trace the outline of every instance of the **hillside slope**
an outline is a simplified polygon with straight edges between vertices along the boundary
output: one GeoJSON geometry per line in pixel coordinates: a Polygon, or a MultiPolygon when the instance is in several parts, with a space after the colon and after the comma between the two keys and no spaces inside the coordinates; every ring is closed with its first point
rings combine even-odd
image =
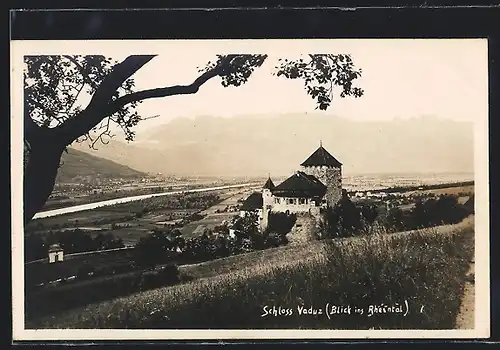
{"type": "Polygon", "coordinates": [[[56,182],[66,182],[71,181],[79,177],[92,176],[103,178],[138,178],[146,176],[146,174],[133,169],[127,166],[77,150],[72,148],[68,148],[68,153],[64,153],[61,159],[61,163],[56,180],[56,182]]]}

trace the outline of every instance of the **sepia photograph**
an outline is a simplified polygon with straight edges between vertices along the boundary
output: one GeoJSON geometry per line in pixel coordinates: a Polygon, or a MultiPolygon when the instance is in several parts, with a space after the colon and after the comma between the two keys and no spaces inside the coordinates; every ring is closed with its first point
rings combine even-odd
{"type": "Polygon", "coordinates": [[[177,40],[11,41],[11,122],[13,335],[18,340],[146,339],[469,338],[489,337],[488,56],[488,39],[272,39],[266,40],[177,40]]]}

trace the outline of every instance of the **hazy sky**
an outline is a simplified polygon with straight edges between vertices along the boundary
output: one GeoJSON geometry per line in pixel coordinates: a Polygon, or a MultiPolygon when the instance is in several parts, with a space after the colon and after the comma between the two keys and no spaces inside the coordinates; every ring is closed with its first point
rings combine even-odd
{"type": "Polygon", "coordinates": [[[214,59],[216,54],[233,53],[265,53],[270,55],[263,66],[254,72],[247,83],[239,87],[222,88],[218,77],[209,81],[194,95],[174,96],[144,101],[139,107],[140,114],[146,117],[160,114],[161,118],[143,121],[138,130],[165,123],[176,117],[189,117],[208,115],[229,117],[245,114],[270,115],[293,112],[315,112],[316,103],[306,93],[301,80],[292,80],[272,76],[278,58],[292,58],[311,53],[350,53],[357,68],[363,69],[362,77],[357,80],[357,85],[366,91],[362,98],[336,98],[330,108],[324,113],[361,121],[414,117],[424,115],[432,115],[441,118],[472,121],[476,118],[486,118],[488,112],[487,97],[487,39],[341,39],[319,40],[305,39],[300,40],[196,40],[76,41],[60,42],[40,41],[18,42],[14,48],[20,49],[26,54],[103,54],[120,61],[131,54],[158,54],[155,58],[138,71],[134,76],[138,90],[181,84],[189,84],[200,74],[196,69],[214,59]]]}
{"type": "MultiPolygon", "coordinates": [[[[314,45],[314,40],[287,41],[286,45],[255,44],[256,50],[249,52],[269,52],[269,57],[261,68],[257,69],[245,85],[238,87],[223,88],[218,77],[206,83],[196,95],[176,96],[145,101],[138,109],[144,117],[160,114],[161,118],[143,122],[142,127],[148,128],[176,117],[209,115],[230,117],[245,114],[271,114],[294,112],[313,112],[316,104],[305,92],[302,81],[273,77],[272,73],[279,57],[296,57],[300,53],[350,53],[357,68],[362,68],[363,74],[356,84],[366,90],[363,98],[337,98],[326,113],[361,121],[378,119],[407,118],[423,115],[432,115],[448,119],[473,121],[479,114],[487,113],[487,50],[486,40],[459,39],[381,40],[335,40],[325,41],[320,45],[314,45]]],[[[134,75],[138,89],[142,89],[180,84],[189,84],[198,76],[197,67],[214,58],[216,53],[224,49],[230,52],[248,52],[249,48],[243,45],[243,51],[233,51],[240,48],[237,43],[233,45],[212,46],[198,42],[176,46],[174,42],[157,44],[154,51],[160,54],[134,75]]],[[[121,52],[111,56],[121,59],[127,56],[121,52]]]]}

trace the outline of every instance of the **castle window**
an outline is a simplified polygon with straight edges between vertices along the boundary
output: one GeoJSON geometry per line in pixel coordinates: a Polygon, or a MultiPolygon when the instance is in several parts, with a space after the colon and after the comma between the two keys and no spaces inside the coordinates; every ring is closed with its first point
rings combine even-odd
{"type": "Polygon", "coordinates": [[[300,198],[299,200],[299,204],[306,204],[306,199],[304,198],[300,198]]]}
{"type": "Polygon", "coordinates": [[[296,199],[294,198],[289,198],[288,200],[288,204],[293,204],[291,205],[296,204],[296,199]]]}
{"type": "Polygon", "coordinates": [[[280,198],[275,197],[277,198],[275,198],[275,203],[278,204],[280,203],[280,198]]]}

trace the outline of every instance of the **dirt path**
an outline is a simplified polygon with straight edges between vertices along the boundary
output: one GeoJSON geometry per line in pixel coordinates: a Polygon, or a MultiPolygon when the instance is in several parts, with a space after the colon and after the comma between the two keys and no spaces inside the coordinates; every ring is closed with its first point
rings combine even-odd
{"type": "Polygon", "coordinates": [[[474,261],[470,266],[469,271],[468,271],[464,288],[464,293],[462,299],[460,309],[456,321],[456,329],[475,329],[474,319],[475,307],[475,303],[474,266],[474,261]]]}

